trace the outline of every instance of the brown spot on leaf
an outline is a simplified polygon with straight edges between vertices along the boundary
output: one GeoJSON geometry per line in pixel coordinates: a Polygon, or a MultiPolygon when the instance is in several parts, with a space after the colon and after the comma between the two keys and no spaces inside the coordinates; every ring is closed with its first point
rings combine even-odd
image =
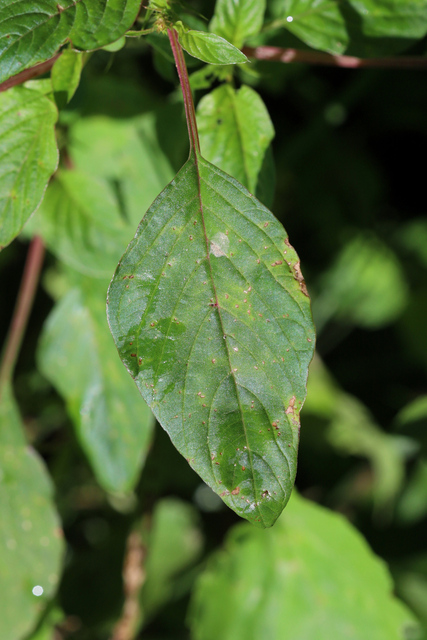
{"type": "Polygon", "coordinates": [[[240,487],[238,487],[233,490],[231,492],[232,495],[238,495],[240,491],[240,487]]]}
{"type": "Polygon", "coordinates": [[[291,401],[290,399],[289,405],[285,412],[287,414],[294,414],[295,410],[295,406],[296,398],[295,396],[292,396],[291,401]]]}
{"type": "Polygon", "coordinates": [[[300,261],[298,261],[293,267],[295,279],[299,282],[300,286],[301,292],[308,297],[308,293],[307,289],[301,270],[300,265],[300,261]]]}

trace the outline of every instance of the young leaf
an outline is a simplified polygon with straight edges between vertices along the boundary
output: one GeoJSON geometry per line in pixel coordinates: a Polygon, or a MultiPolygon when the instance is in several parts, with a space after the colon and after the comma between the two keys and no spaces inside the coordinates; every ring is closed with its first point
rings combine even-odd
{"type": "Polygon", "coordinates": [[[57,588],[63,552],[60,524],[53,500],[53,488],[43,463],[35,452],[26,445],[21,420],[9,386],[5,385],[2,390],[0,409],[0,503],[3,507],[0,522],[0,590],[2,600],[0,622],[0,637],[5,640],[14,640],[24,637],[31,631],[49,599],[53,596],[57,588]]]}
{"type": "Polygon", "coordinates": [[[47,183],[58,163],[58,154],[54,131],[54,126],[57,119],[57,111],[53,102],[37,90],[20,87],[16,87],[0,94],[0,153],[2,160],[0,172],[0,248],[11,242],[40,203],[47,183]]]}
{"type": "Polygon", "coordinates": [[[61,0],[61,4],[54,0],[46,0],[36,3],[31,0],[21,0],[15,3],[8,0],[0,0],[0,82],[28,67],[50,58],[69,37],[74,45],[80,49],[89,50],[101,47],[116,41],[131,27],[137,16],[141,4],[140,0],[61,0]]]}
{"type": "Polygon", "coordinates": [[[230,2],[230,0],[217,0],[213,17],[209,27],[212,32],[224,38],[240,49],[249,37],[257,34],[260,30],[262,26],[266,4],[266,0],[235,0],[230,2]]]}
{"type": "Polygon", "coordinates": [[[52,86],[54,93],[55,100],[59,109],[64,108],[67,103],[71,100],[79,84],[82,67],[82,53],[67,48],[56,61],[52,69],[51,76],[52,86]]]}
{"type": "Polygon", "coordinates": [[[200,142],[206,159],[237,179],[253,193],[255,193],[259,175],[266,150],[274,136],[274,129],[266,108],[260,96],[250,87],[244,86],[237,90],[227,84],[219,87],[204,97],[198,105],[197,114],[200,142]]]}
{"type": "Polygon", "coordinates": [[[247,57],[238,49],[231,44],[226,40],[212,33],[208,33],[194,30],[186,30],[181,21],[175,23],[174,27],[179,34],[179,41],[187,53],[194,57],[207,63],[224,65],[231,64],[239,64],[248,62],[247,57]]]}
{"type": "Polygon", "coordinates": [[[311,47],[335,54],[341,54],[345,51],[349,38],[344,17],[340,10],[338,0],[290,0],[274,0],[272,4],[272,11],[277,18],[283,20],[283,25],[296,36],[311,47]]]}
{"type": "Polygon", "coordinates": [[[193,151],[187,163],[149,208],[120,263],[110,286],[108,313],[110,327],[121,357],[143,396],[177,448],[206,482],[239,514],[262,526],[272,526],[289,498],[295,476],[300,411],[305,395],[307,369],[313,353],[314,335],[310,306],[297,257],[282,226],[240,183],[206,161],[193,151]]]}
{"type": "Polygon", "coordinates": [[[405,637],[419,637],[404,634],[405,630],[412,631],[417,627],[413,614],[393,595],[392,579],[384,563],[374,555],[358,532],[340,515],[293,495],[291,502],[273,530],[261,532],[242,524],[232,528],[224,550],[215,555],[196,585],[190,613],[192,636],[195,640],[256,640],[260,638],[276,638],[329,640],[341,638],[387,640],[400,640],[405,637]]]}
{"type": "Polygon", "coordinates": [[[93,468],[98,481],[107,491],[122,492],[131,490],[138,479],[150,439],[153,425],[151,411],[140,402],[140,397],[117,358],[105,318],[104,288],[100,287],[100,296],[96,282],[85,281],[89,291],[85,297],[79,289],[72,289],[55,307],[44,328],[39,348],[38,357],[40,369],[58,390],[65,399],[76,429],[77,436],[93,468]]]}

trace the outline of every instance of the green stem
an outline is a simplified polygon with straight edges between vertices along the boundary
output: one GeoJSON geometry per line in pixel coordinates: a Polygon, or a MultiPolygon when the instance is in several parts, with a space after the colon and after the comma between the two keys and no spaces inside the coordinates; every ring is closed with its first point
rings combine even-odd
{"type": "Polygon", "coordinates": [[[188,75],[183,52],[178,38],[178,34],[176,30],[172,28],[168,30],[168,34],[177,69],[182,90],[188,130],[190,142],[190,153],[193,151],[200,155],[200,146],[194,104],[188,75]]]}
{"type": "Polygon", "coordinates": [[[35,236],[32,241],[29,248],[19,291],[9,331],[6,339],[0,366],[0,396],[5,383],[10,382],[30,314],[43,262],[45,250],[42,238],[35,236]]]}

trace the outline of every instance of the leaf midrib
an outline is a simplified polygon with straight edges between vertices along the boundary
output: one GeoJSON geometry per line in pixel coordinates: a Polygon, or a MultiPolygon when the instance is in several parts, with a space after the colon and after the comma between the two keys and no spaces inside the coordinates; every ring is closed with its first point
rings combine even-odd
{"type": "MultiPolygon", "coordinates": [[[[209,268],[210,279],[214,295],[215,302],[222,333],[223,336],[227,335],[225,329],[220,308],[210,256],[209,247],[209,240],[207,234],[204,213],[203,203],[201,191],[201,183],[202,179],[200,174],[199,165],[199,158],[197,149],[192,151],[197,178],[198,197],[200,205],[199,211],[201,219],[206,248],[206,257],[209,268]]],[[[238,388],[238,384],[232,367],[229,347],[226,339],[224,340],[230,372],[234,385],[243,429],[246,443],[251,471],[252,482],[255,498],[256,499],[258,492],[255,483],[255,477],[253,463],[252,451],[248,439],[247,430],[246,426],[238,388]]],[[[265,526],[264,518],[257,504],[256,509],[265,526]]],[[[230,490],[230,500],[232,494],[230,490]]]]}

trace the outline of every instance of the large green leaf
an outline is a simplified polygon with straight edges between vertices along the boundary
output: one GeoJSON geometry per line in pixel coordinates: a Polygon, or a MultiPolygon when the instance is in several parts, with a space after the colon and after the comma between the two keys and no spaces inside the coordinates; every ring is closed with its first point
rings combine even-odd
{"type": "MultiPolygon", "coordinates": [[[[121,198],[124,216],[133,230],[141,218],[141,210],[146,210],[156,196],[173,177],[173,172],[169,162],[159,144],[156,134],[156,124],[154,114],[149,113],[137,118],[126,120],[118,120],[102,116],[79,119],[70,130],[69,152],[73,162],[82,172],[107,180],[117,188],[121,198]]],[[[121,245],[121,255],[126,242],[121,245]]],[[[115,265],[111,266],[109,276],[115,265]]]]}
{"type": "Polygon", "coordinates": [[[187,53],[194,57],[207,63],[224,65],[231,64],[238,64],[248,62],[247,57],[238,49],[223,38],[212,33],[194,30],[187,30],[180,21],[173,26],[178,31],[180,43],[187,53]]]}
{"type": "Polygon", "coordinates": [[[423,0],[349,0],[350,3],[361,16],[363,32],[366,36],[375,37],[422,38],[427,32],[427,3],[423,0]]]}
{"type": "Polygon", "coordinates": [[[86,50],[102,47],[119,39],[133,24],[141,7],[141,0],[78,0],[75,2],[76,8],[76,16],[74,26],[69,36],[75,47],[86,50]]]}
{"type": "Polygon", "coordinates": [[[57,110],[52,101],[35,89],[16,87],[0,94],[0,155],[1,159],[0,178],[0,248],[11,242],[40,203],[48,181],[57,166],[58,154],[55,138],[54,127],[57,117],[57,110]]]}
{"type": "Polygon", "coordinates": [[[225,549],[215,555],[197,584],[193,599],[190,618],[194,640],[262,640],[269,638],[288,640],[304,640],[311,638],[318,640],[344,639],[359,640],[402,640],[404,627],[414,624],[412,615],[392,594],[392,580],[383,562],[374,555],[358,532],[341,516],[294,495],[288,508],[272,530],[260,531],[243,524],[234,528],[228,538],[225,549]]]}
{"type": "Polygon", "coordinates": [[[265,153],[274,135],[274,129],[267,110],[260,96],[251,87],[243,86],[238,90],[227,84],[219,87],[200,100],[197,111],[197,118],[199,129],[200,144],[204,154],[208,160],[237,179],[253,193],[255,193],[259,174],[262,166],[265,153]]]}
{"type": "Polygon", "coordinates": [[[68,170],[62,169],[56,174],[55,179],[49,186],[42,205],[30,225],[30,230],[40,233],[51,250],[68,265],[86,275],[97,277],[109,276],[113,267],[119,258],[129,236],[126,221],[121,217],[119,207],[112,188],[106,181],[93,177],[78,170],[68,170]]]}
{"type": "Polygon", "coordinates": [[[1,507],[0,530],[0,588],[1,598],[0,637],[4,640],[19,640],[31,631],[48,601],[55,593],[58,583],[63,550],[62,533],[52,497],[53,490],[44,465],[35,452],[26,445],[20,416],[8,385],[3,388],[0,406],[0,503],[1,507]]]}
{"type": "Polygon", "coordinates": [[[118,360],[105,317],[105,301],[102,287],[99,293],[97,283],[88,280],[83,282],[86,287],[86,296],[78,289],[72,289],[56,306],[46,322],[40,344],[38,356],[40,369],[66,400],[81,445],[86,453],[100,484],[108,491],[127,491],[132,489],[139,476],[149,443],[153,424],[151,412],[141,401],[137,391],[118,360]]]}
{"type": "Polygon", "coordinates": [[[349,39],[344,17],[340,10],[339,0],[274,0],[271,4],[272,10],[275,16],[291,32],[311,47],[335,54],[342,54],[345,50],[349,39]]]}
{"type": "Polygon", "coordinates": [[[307,369],[313,353],[314,333],[309,302],[296,253],[290,245],[285,230],[269,211],[238,182],[193,152],[186,164],[150,207],[120,263],[110,286],[108,313],[110,327],[121,357],[143,396],[177,448],[206,482],[240,515],[262,526],[272,525],[289,499],[295,475],[299,430],[299,412],[305,397],[307,369]]]}
{"type": "Polygon", "coordinates": [[[0,0],[0,82],[28,67],[50,58],[69,37],[75,46],[82,49],[95,49],[106,45],[116,40],[131,27],[138,13],[141,4],[140,0],[61,0],[61,4],[53,0],[21,0],[13,2],[9,0],[0,0]]]}
{"type": "Polygon", "coordinates": [[[224,38],[240,49],[249,37],[257,34],[260,30],[262,26],[266,4],[266,0],[217,0],[213,17],[209,27],[212,32],[224,38]]]}

